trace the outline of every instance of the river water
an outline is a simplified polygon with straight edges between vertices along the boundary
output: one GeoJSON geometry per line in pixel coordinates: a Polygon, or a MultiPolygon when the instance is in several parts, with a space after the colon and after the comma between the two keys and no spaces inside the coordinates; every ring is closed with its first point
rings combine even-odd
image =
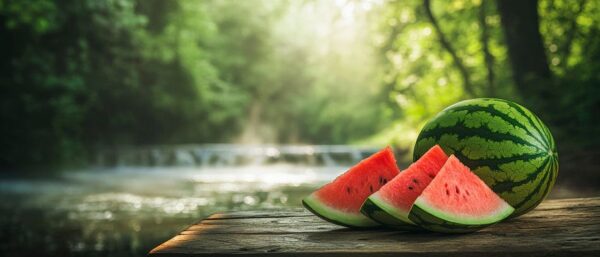
{"type": "Polygon", "coordinates": [[[301,199],[320,185],[332,179],[353,163],[377,150],[373,148],[358,148],[343,146],[258,146],[210,145],[206,146],[183,146],[130,149],[100,153],[92,168],[68,171],[45,178],[0,178],[0,256],[143,256],[156,245],[166,240],[189,225],[217,211],[299,207],[301,199]]]}
{"type": "MultiPolygon", "coordinates": [[[[319,186],[334,178],[353,164],[377,150],[376,148],[361,148],[345,146],[263,146],[204,145],[142,148],[100,152],[94,165],[87,169],[67,171],[44,178],[0,178],[0,256],[143,256],[155,246],[171,237],[192,223],[218,211],[299,207],[301,199],[319,186]]],[[[563,188],[553,190],[553,197],[569,197],[578,195],[563,188]]]]}

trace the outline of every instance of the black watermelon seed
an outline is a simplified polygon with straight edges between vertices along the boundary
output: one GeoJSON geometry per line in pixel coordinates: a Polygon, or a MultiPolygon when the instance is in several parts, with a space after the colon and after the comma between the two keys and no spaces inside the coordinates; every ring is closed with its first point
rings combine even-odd
{"type": "Polygon", "coordinates": [[[446,189],[446,195],[449,196],[450,194],[449,190],[446,189]]]}
{"type": "Polygon", "coordinates": [[[413,187],[411,186],[408,187],[409,190],[413,190],[413,187]]]}
{"type": "Polygon", "coordinates": [[[419,184],[418,180],[414,178],[412,179],[413,183],[419,184]]]}
{"type": "Polygon", "coordinates": [[[347,193],[349,193],[350,195],[351,191],[350,187],[347,187],[347,193]]]}
{"type": "Polygon", "coordinates": [[[370,189],[371,194],[373,191],[373,187],[371,184],[370,187],[369,186],[370,189]]]}
{"type": "Polygon", "coordinates": [[[460,191],[458,187],[456,186],[455,185],[456,193],[459,194],[460,194],[460,191]]]}

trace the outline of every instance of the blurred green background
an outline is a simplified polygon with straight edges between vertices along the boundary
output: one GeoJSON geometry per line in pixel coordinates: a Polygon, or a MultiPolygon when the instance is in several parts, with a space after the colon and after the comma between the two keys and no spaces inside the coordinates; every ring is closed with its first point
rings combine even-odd
{"type": "MultiPolygon", "coordinates": [[[[126,163],[127,171],[122,170],[123,149],[151,149],[155,146],[172,146],[202,144],[228,144],[224,152],[233,152],[247,145],[344,145],[349,153],[361,146],[394,145],[402,162],[409,161],[411,148],[422,125],[443,108],[459,100],[477,97],[497,97],[516,101],[533,111],[549,126],[558,143],[561,166],[559,186],[575,188],[564,196],[596,195],[600,186],[600,153],[595,147],[600,141],[600,2],[589,0],[492,1],[488,0],[369,0],[287,0],[178,0],[0,0],[0,190],[4,194],[0,254],[14,256],[45,254],[139,256],[186,225],[216,210],[299,206],[296,200],[331,177],[302,180],[300,184],[285,181],[275,188],[264,189],[261,180],[251,180],[247,192],[214,199],[235,176],[223,178],[199,191],[195,187],[211,179],[211,164],[186,163],[207,175],[198,180],[193,170],[182,178],[177,161],[146,169],[148,162],[126,163]],[[183,194],[195,195],[197,201],[183,202],[185,212],[154,201],[158,194],[116,183],[119,172],[127,173],[126,179],[177,177],[164,201],[181,201],[183,194]],[[109,151],[114,162],[97,162],[109,151]],[[47,204],[66,201],[64,210],[47,204]],[[148,216],[140,214],[139,208],[128,209],[122,206],[141,206],[148,216]],[[92,199],[75,198],[83,192],[92,199]],[[157,215],[152,207],[167,211],[157,215]],[[141,223],[154,228],[149,233],[141,223]],[[88,213],[80,220],[78,212],[88,213]]],[[[301,173],[329,163],[324,156],[321,162],[303,162],[277,168],[277,172],[308,166],[301,173]]],[[[333,165],[339,173],[353,161],[333,165]]]]}
{"type": "Polygon", "coordinates": [[[0,164],[4,170],[83,164],[94,150],[122,145],[222,142],[261,143],[377,143],[409,148],[422,123],[446,106],[459,100],[474,97],[500,97],[520,102],[542,117],[559,139],[561,147],[574,147],[576,152],[598,143],[598,126],[600,63],[599,4],[595,1],[481,1],[277,1],[196,1],[128,0],[80,1],[43,0],[17,1],[1,0],[0,5],[0,32],[1,134],[0,164]]]}

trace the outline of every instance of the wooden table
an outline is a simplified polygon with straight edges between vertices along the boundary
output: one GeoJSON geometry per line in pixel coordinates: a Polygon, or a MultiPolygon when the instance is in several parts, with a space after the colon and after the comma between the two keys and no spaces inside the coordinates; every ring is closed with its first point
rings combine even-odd
{"type": "Polygon", "coordinates": [[[152,250],[148,256],[232,256],[236,255],[253,256],[462,256],[475,256],[480,257],[505,256],[600,256],[600,198],[547,200],[532,212],[518,218],[501,223],[471,234],[451,235],[431,233],[416,233],[386,230],[351,230],[325,222],[303,209],[283,210],[246,211],[215,214],[193,225],[171,239],[152,250]]]}

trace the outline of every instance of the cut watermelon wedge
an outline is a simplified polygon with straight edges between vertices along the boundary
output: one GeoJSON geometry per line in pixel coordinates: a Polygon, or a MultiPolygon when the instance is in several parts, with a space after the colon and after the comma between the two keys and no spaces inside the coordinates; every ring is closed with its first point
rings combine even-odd
{"type": "Polygon", "coordinates": [[[384,149],[363,160],[330,183],[324,186],[307,197],[302,201],[304,206],[310,211],[322,218],[333,223],[349,227],[361,228],[378,226],[379,224],[373,221],[360,213],[360,207],[366,198],[396,176],[399,172],[393,153],[390,147],[384,149]]]}
{"type": "Polygon", "coordinates": [[[414,202],[421,193],[437,174],[448,158],[448,157],[440,147],[436,145],[423,155],[418,161],[414,163],[375,193],[369,196],[361,208],[361,212],[370,218],[386,226],[401,229],[413,230],[416,228],[408,216],[411,208],[414,202]]]}
{"type": "Polygon", "coordinates": [[[431,231],[456,233],[471,232],[501,221],[510,215],[515,210],[491,190],[478,176],[473,173],[455,157],[451,155],[448,159],[435,178],[416,200],[408,218],[416,224],[431,231]]]}

